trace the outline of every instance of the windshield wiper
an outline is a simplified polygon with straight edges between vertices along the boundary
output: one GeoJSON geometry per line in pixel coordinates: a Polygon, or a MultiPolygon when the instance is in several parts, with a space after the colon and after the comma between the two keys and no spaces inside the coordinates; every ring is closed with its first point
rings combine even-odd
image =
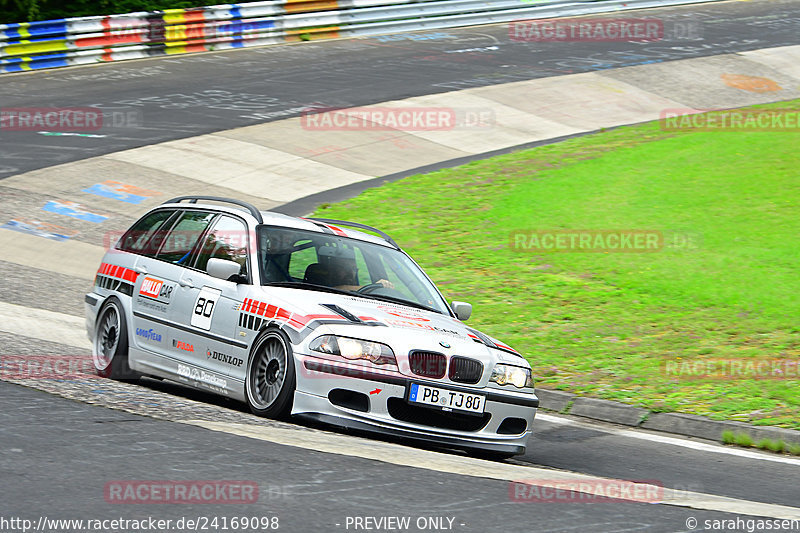
{"type": "Polygon", "coordinates": [[[445,314],[438,310],[413,301],[407,300],[400,298],[385,295],[367,294],[354,292],[349,294],[357,294],[362,297],[386,301],[393,303],[397,303],[441,314],[445,314]]]}

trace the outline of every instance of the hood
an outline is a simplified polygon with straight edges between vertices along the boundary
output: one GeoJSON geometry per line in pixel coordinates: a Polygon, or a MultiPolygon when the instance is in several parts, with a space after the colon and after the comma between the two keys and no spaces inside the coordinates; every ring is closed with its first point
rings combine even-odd
{"type": "Polygon", "coordinates": [[[300,321],[310,325],[313,320],[328,325],[333,333],[382,342],[390,342],[394,348],[401,351],[420,350],[438,351],[449,354],[470,355],[483,359],[494,358],[508,362],[522,363],[525,359],[510,347],[466,325],[454,317],[406,305],[357,296],[281,287],[263,287],[273,297],[277,297],[286,302],[286,308],[302,317],[300,321]],[[378,326],[373,330],[369,325],[378,326]]]}

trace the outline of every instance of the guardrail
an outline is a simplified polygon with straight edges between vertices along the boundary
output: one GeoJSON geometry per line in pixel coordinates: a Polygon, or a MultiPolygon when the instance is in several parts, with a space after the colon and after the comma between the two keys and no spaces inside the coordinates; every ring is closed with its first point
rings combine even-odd
{"type": "Polygon", "coordinates": [[[0,24],[0,73],[13,72],[196,52],[215,51],[296,41],[437,29],[538,18],[546,18],[705,2],[713,0],[350,0],[276,0],[270,1],[90,17],[81,17],[17,24],[0,24]]]}

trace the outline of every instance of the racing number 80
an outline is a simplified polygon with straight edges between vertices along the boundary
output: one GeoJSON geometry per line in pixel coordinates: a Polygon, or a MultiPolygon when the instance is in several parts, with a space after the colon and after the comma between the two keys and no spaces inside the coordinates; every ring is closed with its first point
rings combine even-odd
{"type": "Polygon", "coordinates": [[[199,297],[193,314],[197,315],[202,316],[207,318],[212,316],[215,303],[214,300],[199,297]]]}
{"type": "Polygon", "coordinates": [[[220,290],[208,287],[203,287],[195,302],[195,306],[193,309],[191,319],[191,325],[200,329],[210,330],[216,304],[222,295],[220,290]]]}

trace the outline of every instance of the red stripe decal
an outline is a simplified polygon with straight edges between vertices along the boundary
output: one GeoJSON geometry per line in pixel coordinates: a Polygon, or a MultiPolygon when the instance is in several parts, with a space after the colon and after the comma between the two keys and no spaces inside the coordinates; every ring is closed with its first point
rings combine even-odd
{"type": "Polygon", "coordinates": [[[509,350],[515,353],[519,353],[517,351],[510,347],[501,343],[497,342],[495,344],[499,347],[504,349],[509,350]]]}
{"type": "Polygon", "coordinates": [[[305,319],[306,318],[310,320],[323,319],[335,319],[344,320],[344,318],[339,315],[325,314],[309,314],[311,315],[306,315],[305,319]]]}
{"type": "Polygon", "coordinates": [[[265,316],[269,318],[276,316],[277,309],[276,306],[269,304],[266,310],[265,316]]]}
{"type": "Polygon", "coordinates": [[[259,305],[257,312],[258,315],[263,316],[264,316],[267,304],[264,302],[260,302],[259,305]]]}
{"type": "Polygon", "coordinates": [[[329,225],[326,224],[327,227],[333,231],[337,235],[346,237],[347,236],[345,232],[341,229],[335,226],[329,225]]]}
{"type": "Polygon", "coordinates": [[[296,314],[292,319],[292,321],[297,323],[301,326],[305,326],[309,321],[309,318],[303,315],[296,314]]]}

